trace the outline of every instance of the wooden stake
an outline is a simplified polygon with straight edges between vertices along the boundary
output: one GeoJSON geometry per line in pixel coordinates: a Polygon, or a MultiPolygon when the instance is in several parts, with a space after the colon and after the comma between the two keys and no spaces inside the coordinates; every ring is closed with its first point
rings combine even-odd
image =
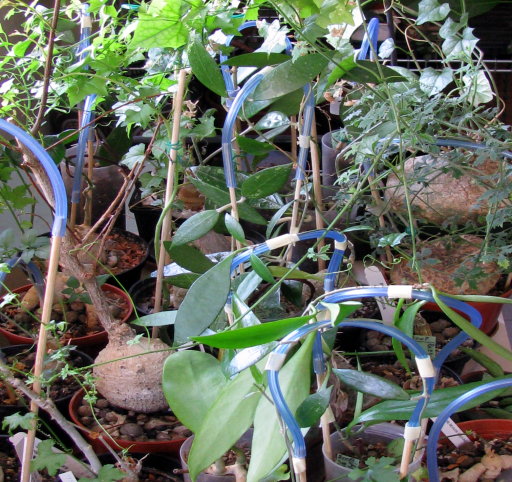
{"type": "MultiPolygon", "coordinates": [[[[329,422],[325,413],[321,417],[320,421],[321,423],[322,435],[325,453],[330,460],[333,460],[333,456],[332,445],[330,435],[329,422]]],[[[316,374],[317,386],[319,390],[325,379],[325,374],[316,374]]]]}
{"type": "Polygon", "coordinates": [[[92,140],[87,140],[87,152],[88,172],[87,176],[92,185],[87,189],[86,203],[84,219],[84,224],[87,226],[91,226],[92,222],[92,214],[93,192],[94,152],[94,144],[92,140]]]}
{"type": "Polygon", "coordinates": [[[414,445],[415,440],[405,440],[404,448],[402,453],[402,457],[401,461],[399,478],[401,479],[406,477],[408,473],[411,456],[414,445]]]}
{"type": "MultiPolygon", "coordinates": [[[[41,392],[41,376],[43,369],[43,359],[46,352],[47,331],[46,327],[50,321],[55,291],[55,287],[59,263],[60,249],[62,240],[62,236],[54,236],[51,240],[51,248],[46,286],[41,318],[41,325],[39,331],[34,369],[34,381],[32,389],[35,394],[39,395],[41,392]]],[[[35,414],[31,429],[28,431],[24,447],[22,462],[22,467],[21,482],[30,482],[30,462],[33,456],[37,422],[38,406],[35,401],[31,401],[30,408],[31,412],[35,414]]]]}
{"type": "MultiPolygon", "coordinates": [[[[175,181],[177,154],[178,153],[177,144],[179,141],[179,136],[182,107],[186,84],[186,70],[182,69],[178,75],[178,85],[174,103],[173,122],[171,138],[171,146],[167,176],[165,199],[165,206],[172,201],[172,195],[175,181]]],[[[160,248],[157,269],[157,277],[155,293],[154,313],[160,312],[162,307],[162,294],[164,267],[169,259],[166,251],[164,247],[164,241],[168,241],[170,237],[172,214],[172,210],[169,210],[163,219],[160,242],[160,248]]],[[[153,327],[152,336],[155,337],[158,335],[158,327],[153,327]]]]}
{"type": "MultiPolygon", "coordinates": [[[[317,229],[324,229],[325,225],[322,215],[323,209],[323,200],[321,183],[320,160],[316,138],[317,140],[317,132],[315,119],[315,115],[313,114],[310,145],[313,179],[313,186],[315,202],[315,221],[317,229]]],[[[325,260],[318,258],[318,270],[321,271],[326,268],[325,260]]],[[[318,242],[317,249],[319,253],[325,243],[323,239],[318,242]]]]}

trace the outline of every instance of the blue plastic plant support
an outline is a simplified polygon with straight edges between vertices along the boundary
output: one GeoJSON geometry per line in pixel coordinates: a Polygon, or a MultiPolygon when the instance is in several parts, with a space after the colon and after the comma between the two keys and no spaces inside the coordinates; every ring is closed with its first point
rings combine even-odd
{"type": "MultiPolygon", "coordinates": [[[[277,409],[290,431],[294,445],[294,457],[302,460],[305,456],[305,445],[303,436],[283,397],[279,385],[278,376],[279,364],[274,368],[270,362],[267,366],[267,376],[271,394],[277,409]]],[[[384,287],[367,287],[342,289],[326,296],[323,301],[327,303],[338,303],[361,298],[374,297],[396,297],[396,287],[392,286],[384,287]]],[[[369,329],[383,332],[397,339],[407,346],[418,360],[429,358],[425,351],[419,344],[399,330],[394,327],[389,327],[377,322],[360,321],[344,322],[339,325],[369,329]]],[[[278,359],[283,360],[290,347],[290,342],[295,342],[310,332],[331,327],[331,321],[322,322],[302,327],[284,338],[279,346],[274,351],[278,359]]],[[[419,427],[422,413],[434,388],[435,374],[424,378],[424,391],[415,408],[407,425],[412,428],[419,427]]],[[[446,296],[440,296],[441,300],[450,307],[458,310],[468,315],[473,325],[479,327],[481,323],[481,315],[477,310],[463,302],[446,296]]],[[[454,340],[444,347],[434,360],[433,367],[437,371],[451,351],[469,337],[462,331],[454,340]]],[[[408,298],[422,300],[436,302],[430,292],[412,289],[412,287],[408,287],[408,298]]],[[[317,308],[322,309],[321,302],[317,308]]]]}
{"type": "Polygon", "coordinates": [[[379,31],[380,21],[376,18],[372,18],[368,24],[367,29],[367,33],[365,33],[361,47],[357,56],[357,60],[364,60],[373,56],[373,51],[377,50],[378,37],[379,31]],[[372,49],[369,49],[371,45],[372,49]]]}
{"type": "MultiPolygon", "coordinates": [[[[33,283],[36,288],[40,300],[42,300],[44,296],[44,281],[43,276],[40,270],[34,262],[30,261],[27,263],[18,256],[17,255],[4,263],[11,269],[18,265],[22,265],[28,273],[33,283]]],[[[1,271],[0,274],[0,286],[2,286],[5,279],[8,273],[1,271]]]]}
{"type": "Polygon", "coordinates": [[[495,380],[475,388],[461,395],[450,403],[441,413],[437,418],[430,430],[427,445],[427,466],[430,482],[439,482],[438,466],[437,459],[437,445],[440,434],[444,425],[451,415],[461,408],[467,403],[473,399],[490,391],[507,388],[512,386],[512,378],[495,380]]]}
{"type": "MultiPolygon", "coordinates": [[[[96,99],[96,94],[91,94],[86,97],[84,104],[83,113],[80,125],[80,132],[77,147],[77,152],[71,198],[71,203],[76,204],[80,202],[81,193],[82,173],[85,160],[85,154],[88,140],[91,132],[90,128],[90,124],[93,118],[93,106],[96,99]]],[[[88,4],[83,4],[81,12],[81,22],[80,41],[78,51],[79,60],[83,62],[87,58],[88,54],[87,50],[90,45],[90,38],[91,32],[89,8],[88,4]]],[[[84,70],[89,70],[87,65],[84,70]]]]}

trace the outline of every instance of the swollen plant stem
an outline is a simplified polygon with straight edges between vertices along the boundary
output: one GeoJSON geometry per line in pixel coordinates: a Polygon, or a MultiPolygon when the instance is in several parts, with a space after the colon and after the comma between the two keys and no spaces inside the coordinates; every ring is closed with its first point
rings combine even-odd
{"type": "MultiPolygon", "coordinates": [[[[180,69],[178,76],[178,87],[174,102],[173,122],[171,140],[171,148],[168,168],[165,201],[166,206],[169,205],[169,201],[173,196],[175,189],[176,179],[176,168],[181,117],[183,101],[186,86],[187,74],[186,69],[180,69]]],[[[166,252],[162,244],[170,239],[170,230],[172,218],[170,208],[163,219],[157,270],[157,277],[155,293],[154,313],[160,312],[162,307],[162,291],[164,267],[168,257],[166,252]]],[[[154,327],[152,331],[153,338],[158,335],[158,327],[154,327]]]]}
{"type": "MultiPolygon", "coordinates": [[[[62,236],[53,236],[52,238],[47,280],[44,301],[42,308],[41,322],[34,365],[34,379],[33,390],[36,395],[39,395],[41,391],[41,376],[43,369],[43,360],[46,350],[47,332],[46,327],[50,321],[58,270],[60,250],[62,240],[62,236]]],[[[33,399],[30,404],[30,409],[36,416],[32,422],[32,428],[28,431],[23,452],[21,482],[30,482],[30,463],[33,453],[37,421],[38,405],[33,399]]]]}

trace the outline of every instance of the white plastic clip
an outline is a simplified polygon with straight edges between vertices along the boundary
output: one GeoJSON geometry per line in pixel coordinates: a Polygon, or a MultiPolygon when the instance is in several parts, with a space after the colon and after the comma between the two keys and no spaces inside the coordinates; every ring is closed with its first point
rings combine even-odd
{"type": "Polygon", "coordinates": [[[421,426],[413,427],[406,424],[404,428],[404,439],[408,441],[412,441],[416,440],[420,437],[421,433],[421,426]]]}
{"type": "Polygon", "coordinates": [[[81,18],[81,27],[82,29],[87,28],[92,28],[92,23],[91,16],[89,15],[83,15],[81,18]]]}
{"type": "Polygon", "coordinates": [[[283,365],[286,358],[286,354],[284,353],[276,353],[274,352],[270,354],[265,367],[265,370],[270,371],[278,371],[283,365]]]}
{"type": "Polygon", "coordinates": [[[348,243],[347,240],[343,241],[339,241],[335,240],[334,242],[334,246],[336,250],[340,250],[345,251],[347,247],[348,243]]]}
{"type": "Polygon", "coordinates": [[[412,285],[389,285],[388,288],[388,298],[412,299],[412,289],[413,289],[412,285]]]}
{"type": "Polygon", "coordinates": [[[423,378],[432,378],[436,376],[436,371],[430,357],[420,358],[416,357],[415,360],[419,375],[423,378]]]}
{"type": "Polygon", "coordinates": [[[309,136],[303,135],[299,135],[298,140],[299,147],[304,148],[309,148],[310,144],[310,141],[311,137],[309,136]]]}
{"type": "Polygon", "coordinates": [[[293,457],[292,459],[293,467],[295,474],[299,474],[307,472],[306,471],[306,462],[304,458],[299,458],[293,457]]]}
{"type": "Polygon", "coordinates": [[[270,239],[265,242],[270,251],[271,250],[275,249],[292,244],[300,240],[299,236],[296,234],[286,234],[270,239]]]}

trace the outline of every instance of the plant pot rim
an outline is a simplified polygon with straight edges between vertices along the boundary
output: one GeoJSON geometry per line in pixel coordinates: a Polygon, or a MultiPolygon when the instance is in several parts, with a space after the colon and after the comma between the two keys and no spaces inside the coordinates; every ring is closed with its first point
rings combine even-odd
{"type": "MultiPolygon", "coordinates": [[[[115,450],[120,450],[125,449],[130,452],[141,453],[167,453],[177,455],[181,446],[186,441],[185,437],[172,440],[158,440],[141,442],[137,441],[129,441],[118,438],[110,438],[106,436],[101,439],[115,450]]],[[[81,423],[77,415],[77,410],[85,394],[85,390],[82,388],[76,392],[71,398],[69,405],[69,415],[71,419],[83,433],[97,454],[107,453],[108,449],[104,446],[97,433],[92,431],[81,423]]]]}
{"type": "MultiPolygon", "coordinates": [[[[79,347],[90,345],[95,345],[108,340],[108,334],[104,329],[91,334],[73,338],[66,340],[66,344],[75,345],[79,347]]],[[[109,291],[121,296],[127,301],[126,314],[120,321],[120,323],[126,323],[131,317],[133,313],[133,306],[130,298],[124,290],[116,286],[108,284],[102,284],[101,289],[105,291],[109,291]]],[[[15,345],[24,344],[33,344],[36,339],[25,336],[16,334],[0,326],[0,333],[10,342],[15,345]]],[[[23,293],[32,287],[32,284],[28,284],[19,287],[12,290],[13,293],[23,293]]]]}

